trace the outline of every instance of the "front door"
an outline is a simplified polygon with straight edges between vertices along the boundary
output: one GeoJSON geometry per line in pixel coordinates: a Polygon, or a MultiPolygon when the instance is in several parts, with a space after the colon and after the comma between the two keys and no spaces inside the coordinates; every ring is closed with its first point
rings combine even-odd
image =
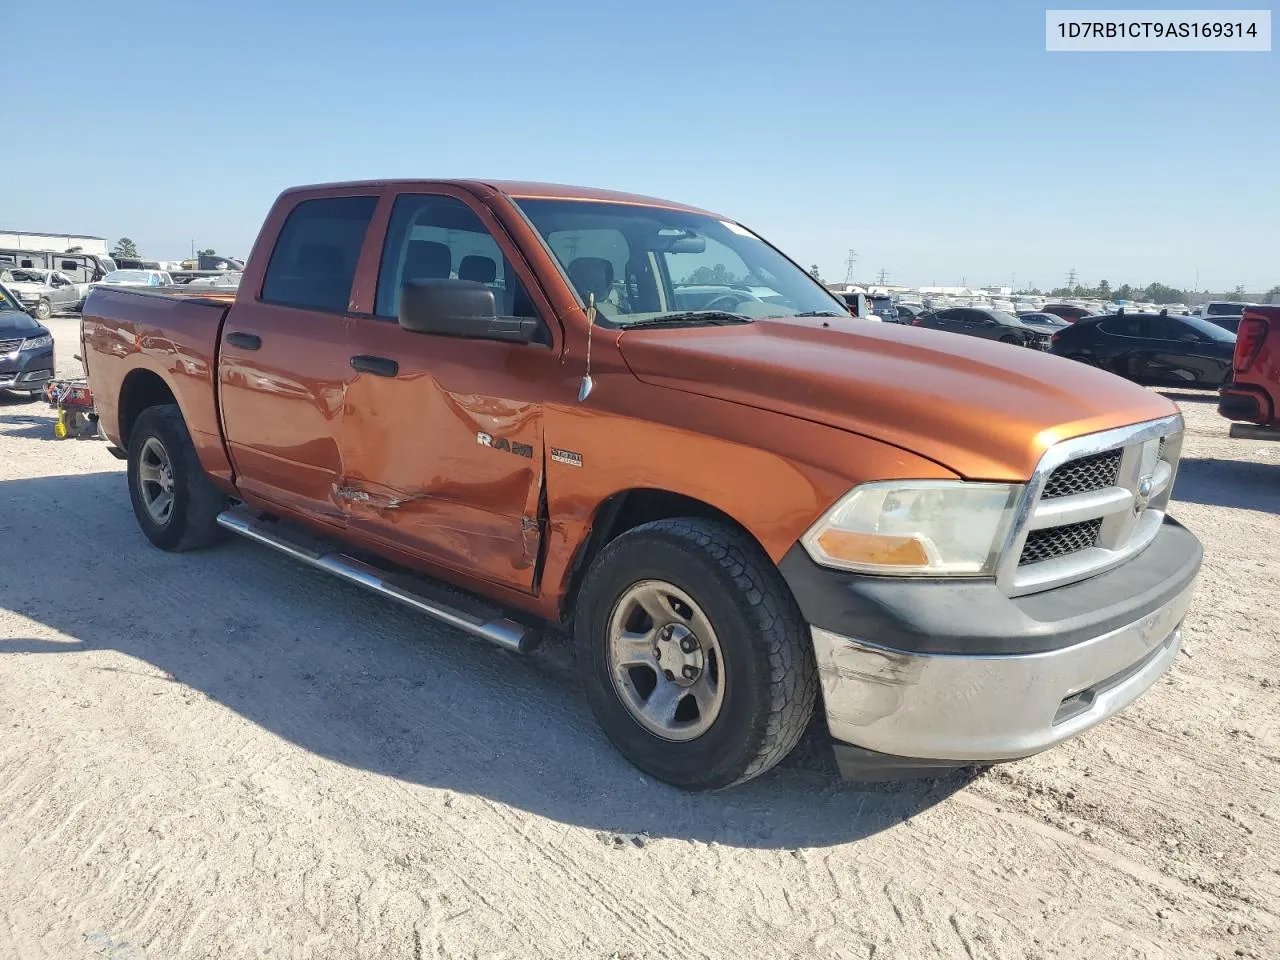
{"type": "Polygon", "coordinates": [[[237,300],[224,323],[219,352],[219,387],[223,425],[239,489],[247,496],[261,498],[312,518],[339,525],[346,521],[338,481],[343,471],[338,441],[344,383],[349,379],[348,315],[357,266],[377,196],[324,196],[303,200],[287,212],[256,298],[237,300]]]}
{"type": "Polygon", "coordinates": [[[532,590],[541,535],[539,505],[544,467],[542,403],[546,384],[558,374],[548,318],[552,315],[524,264],[493,215],[460,192],[399,194],[391,209],[372,314],[351,320],[352,379],[348,382],[340,442],[351,529],[422,560],[458,569],[516,589],[532,590]],[[499,315],[541,317],[545,336],[542,343],[516,344],[411,333],[396,321],[401,284],[408,279],[466,279],[492,288],[499,315]]]}

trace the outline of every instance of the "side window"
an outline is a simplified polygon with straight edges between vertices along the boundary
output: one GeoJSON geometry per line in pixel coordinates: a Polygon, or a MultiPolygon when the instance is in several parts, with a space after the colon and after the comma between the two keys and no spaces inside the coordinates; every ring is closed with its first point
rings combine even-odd
{"type": "Polygon", "coordinates": [[[1136,318],[1127,316],[1115,316],[1102,321],[1098,325],[1100,330],[1104,333],[1112,336],[1131,337],[1136,337],[1140,335],[1136,321],[1136,318]]]}
{"type": "Polygon", "coordinates": [[[496,241],[474,211],[462,200],[442,195],[404,194],[396,199],[389,225],[381,261],[376,296],[375,315],[395,319],[398,315],[400,291],[405,281],[416,279],[462,279],[484,284],[493,291],[496,311],[499,316],[539,317],[532,302],[496,241]]]}
{"type": "Polygon", "coordinates": [[[1174,319],[1166,317],[1157,317],[1151,319],[1153,331],[1151,335],[1157,339],[1188,342],[1198,342],[1201,338],[1198,332],[1174,319]]]}
{"type": "Polygon", "coordinates": [[[302,201],[289,213],[272,252],[263,283],[261,298],[264,302],[336,313],[347,312],[356,266],[367,229],[376,205],[376,197],[335,197],[302,201]]]}

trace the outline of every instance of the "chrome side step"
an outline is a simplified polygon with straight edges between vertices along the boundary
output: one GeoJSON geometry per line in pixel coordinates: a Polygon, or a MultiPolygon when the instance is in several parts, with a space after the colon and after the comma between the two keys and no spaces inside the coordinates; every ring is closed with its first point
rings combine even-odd
{"type": "Polygon", "coordinates": [[[233,509],[224,511],[217,516],[217,523],[224,528],[247,538],[271,547],[299,561],[389,598],[468,633],[516,653],[527,653],[537,645],[537,634],[524,626],[504,617],[485,619],[457,610],[390,582],[385,571],[335,550],[315,549],[288,540],[246,512],[233,509]]]}

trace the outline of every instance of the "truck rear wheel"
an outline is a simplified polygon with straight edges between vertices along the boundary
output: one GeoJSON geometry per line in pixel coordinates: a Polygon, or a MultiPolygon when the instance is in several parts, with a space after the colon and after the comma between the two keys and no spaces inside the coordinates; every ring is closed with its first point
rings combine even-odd
{"type": "Polygon", "coordinates": [[[228,497],[216,488],[199,463],[189,432],[176,404],[164,404],[146,409],[139,416],[129,436],[127,469],[128,485],[135,515],[144,533],[155,546],[173,552],[203,548],[215,542],[221,533],[215,517],[228,505],[228,497]]]}
{"type": "Polygon", "coordinates": [[[583,584],[575,624],[575,645],[592,709],[607,736],[628,760],[645,772],[681,788],[697,790],[726,788],[765,772],[792,751],[810,719],[817,692],[816,670],[807,628],[791,594],[771,561],[747,535],[725,524],[695,519],[653,521],[632,529],[607,545],[592,565],[583,584]]]}

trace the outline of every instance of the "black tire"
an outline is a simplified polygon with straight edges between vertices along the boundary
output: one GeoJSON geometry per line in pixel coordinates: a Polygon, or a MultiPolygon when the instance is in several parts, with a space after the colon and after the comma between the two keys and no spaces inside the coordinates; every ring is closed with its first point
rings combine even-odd
{"type": "Polygon", "coordinates": [[[41,322],[48,320],[52,315],[52,308],[49,301],[43,299],[37,302],[34,317],[41,322]]]}
{"type": "Polygon", "coordinates": [[[592,564],[580,592],[574,628],[577,662],[585,677],[588,699],[601,727],[620,752],[639,769],[674,786],[690,790],[720,789],[745,781],[770,769],[793,749],[809,722],[817,695],[818,685],[809,632],[792,594],[772,562],[749,536],[723,523],[683,518],[656,521],[634,528],[609,543],[592,564]],[[724,698],[713,724],[694,740],[674,741],[651,734],[634,719],[615,688],[608,662],[608,625],[615,605],[628,588],[646,579],[662,580],[682,590],[700,606],[713,627],[723,653],[724,698]]]}
{"type": "Polygon", "coordinates": [[[176,403],[149,407],[139,415],[129,436],[127,471],[129,491],[135,515],[142,530],[152,544],[166,551],[178,552],[208,547],[219,539],[221,531],[215,517],[228,506],[228,497],[214,485],[200,464],[188,430],[176,403]],[[166,521],[160,524],[152,517],[144,503],[139,476],[139,467],[144,446],[152,439],[159,441],[167,454],[173,477],[173,504],[166,521]]]}

